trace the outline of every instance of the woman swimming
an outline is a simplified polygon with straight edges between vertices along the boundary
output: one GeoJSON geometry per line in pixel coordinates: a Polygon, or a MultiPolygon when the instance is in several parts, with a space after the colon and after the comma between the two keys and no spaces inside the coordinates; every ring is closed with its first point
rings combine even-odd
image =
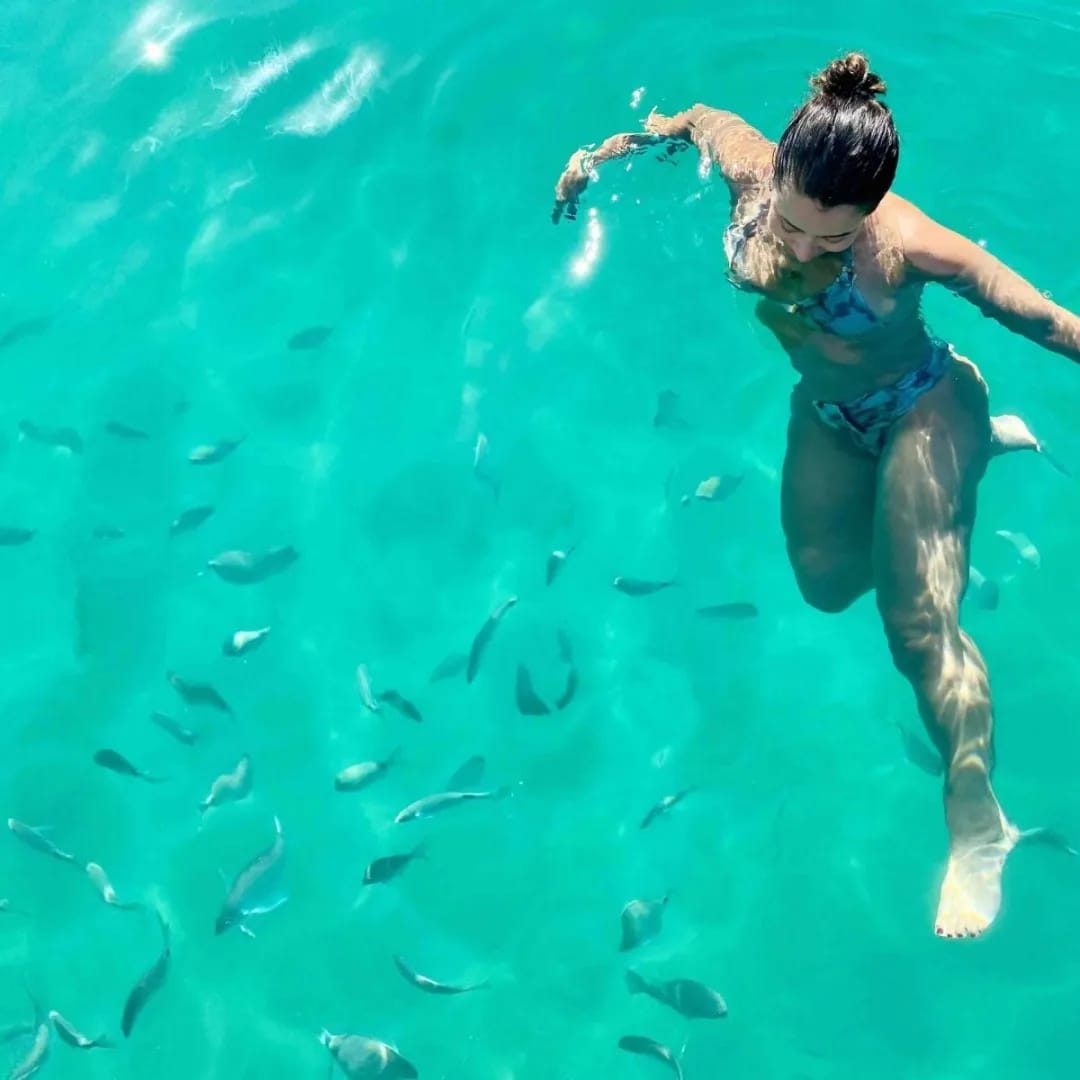
{"type": "Polygon", "coordinates": [[[890,191],[899,158],[899,140],[890,111],[879,99],[886,87],[858,52],[829,63],[811,82],[815,94],[799,108],[776,145],[736,115],[699,104],[672,117],[651,113],[642,132],[612,136],[594,150],[574,153],[557,184],[553,220],[575,217],[578,199],[599,163],[664,144],[670,154],[693,144],[707,162],[715,162],[730,188],[733,215],[723,239],[733,281],[760,294],[756,313],[782,344],[800,377],[792,394],[782,486],[782,520],[790,560],[803,598],[823,612],[839,612],[873,588],[894,662],[914,690],[920,713],[947,766],[944,799],[950,847],[936,918],[937,935],[970,938],[984,932],[999,911],[1003,864],[1021,835],[999,806],[991,785],[993,716],[986,665],[973,641],[959,626],[959,605],[968,580],[970,543],[979,481],[997,445],[984,382],[975,366],[929,332],[920,314],[920,294],[928,282],[942,283],[1014,332],[1080,362],[1080,318],[1056,305],[978,245],[948,230],[890,191]]]}

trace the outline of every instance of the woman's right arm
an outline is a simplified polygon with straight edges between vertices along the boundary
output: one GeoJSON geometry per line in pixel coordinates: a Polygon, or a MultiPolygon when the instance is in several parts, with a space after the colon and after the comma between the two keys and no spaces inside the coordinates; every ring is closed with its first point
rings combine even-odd
{"type": "Polygon", "coordinates": [[[575,219],[579,195],[584,191],[596,165],[612,159],[645,152],[648,147],[660,144],[694,144],[704,158],[715,162],[734,193],[749,185],[759,183],[771,168],[774,145],[736,114],[698,104],[671,117],[653,112],[644,120],[645,132],[613,135],[592,151],[577,151],[571,157],[556,186],[556,200],[551,219],[557,224],[564,211],[568,219],[575,219]]]}

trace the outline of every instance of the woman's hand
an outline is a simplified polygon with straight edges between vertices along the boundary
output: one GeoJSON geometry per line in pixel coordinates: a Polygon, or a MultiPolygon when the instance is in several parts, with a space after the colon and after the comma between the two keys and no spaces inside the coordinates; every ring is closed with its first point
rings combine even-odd
{"type": "Polygon", "coordinates": [[[590,156],[587,151],[579,150],[573,154],[555,186],[555,204],[552,214],[552,221],[557,224],[564,211],[568,220],[576,220],[578,199],[587,186],[589,179],[589,162],[590,156]]]}
{"type": "Polygon", "coordinates": [[[653,109],[643,122],[646,131],[659,137],[689,140],[690,136],[690,130],[687,118],[688,113],[681,113],[673,117],[666,116],[657,112],[653,109]]]}

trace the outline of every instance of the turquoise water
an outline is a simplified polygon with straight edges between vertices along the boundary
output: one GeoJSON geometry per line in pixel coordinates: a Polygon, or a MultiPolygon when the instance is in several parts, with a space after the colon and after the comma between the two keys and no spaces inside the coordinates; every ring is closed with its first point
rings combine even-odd
{"type": "MultiPolygon", "coordinates": [[[[1080,156],[1074,125],[1080,19],[1066,2],[873,5],[766,3],[753,15],[702,3],[500,6],[220,0],[192,5],[7,1],[0,10],[3,225],[0,333],[25,325],[1,350],[0,524],[38,530],[26,546],[0,548],[3,815],[51,828],[50,840],[107,870],[121,899],[156,904],[173,929],[172,970],[120,1049],[77,1053],[55,1039],[43,1076],[86,1078],[325,1077],[322,1027],[393,1042],[426,1079],[527,1080],[664,1076],[662,1065],[616,1050],[620,1035],[646,1034],[682,1052],[686,1078],[1036,1078],[1074,1075],[1080,863],[1040,849],[1014,856],[1000,923],[978,944],[936,941],[930,927],[945,841],[937,783],[905,760],[895,724],[916,724],[910,693],[890,666],[870,599],[833,618],[802,605],[784,560],[777,487],[791,370],[722,275],[726,192],[691,162],[608,167],[587,198],[598,217],[551,227],[552,185],[573,149],[697,101],[734,109],[776,137],[814,70],[844,48],[864,48],[886,80],[905,145],[896,189],[987,247],[1074,310],[1080,307],[1071,211],[1080,156]],[[728,1019],[691,1022],[626,989],[618,940],[622,905],[671,891],[661,935],[628,957],[647,976],[700,978],[726,997],[728,1019]],[[290,902],[252,924],[257,939],[212,932],[227,880],[271,841],[275,814],[284,827],[290,902]],[[514,796],[401,826],[392,817],[477,752],[514,796]],[[300,561],[261,585],[228,585],[205,565],[222,550],[289,545],[300,561]],[[567,709],[533,718],[514,709],[515,669],[524,660],[539,695],[551,703],[567,679],[554,636],[561,626],[572,643],[581,686],[567,709]],[[427,681],[445,655],[466,650],[491,608],[516,594],[474,680],[427,681]],[[252,756],[253,795],[201,817],[196,805],[244,752],[252,756]],[[361,705],[357,664],[419,706],[423,723],[361,705]],[[428,856],[388,885],[362,889],[364,866],[425,839],[428,856]],[[393,969],[395,952],[432,978],[492,985],[459,998],[421,995],[393,969]],[[363,793],[335,792],[337,770],[402,749],[399,763],[363,793]],[[215,685],[236,715],[183,705],[165,672],[215,685]],[[93,765],[96,749],[111,746],[168,782],[153,787],[93,765]],[[82,434],[81,455],[17,437],[21,419],[82,434]],[[745,475],[728,501],[680,503],[701,478],[745,475]],[[610,587],[615,574],[681,581],[654,597],[628,598],[610,587]],[[226,634],[271,625],[265,644],[242,659],[221,654],[226,634]],[[757,620],[705,622],[695,606],[752,600],[757,620]],[[678,392],[687,428],[654,428],[657,394],[678,392]],[[193,446],[247,436],[219,465],[189,465],[193,446]],[[699,789],[644,833],[638,821],[663,794],[699,789]],[[199,529],[169,539],[168,525],[185,507],[217,508],[199,529]],[[202,734],[186,748],[148,722],[160,710],[202,734]],[[292,335],[316,325],[334,328],[319,349],[289,349],[292,335]],[[543,583],[547,553],[577,543],[554,586],[543,583]],[[499,496],[472,471],[480,432],[499,496]],[[109,420],[147,431],[145,441],[106,434],[109,420]]],[[[1013,817],[1077,833],[1076,486],[1028,454],[994,462],[983,488],[973,561],[1003,583],[1000,609],[964,613],[990,664],[999,717],[997,787],[1013,817]],[[1042,552],[1042,569],[1015,566],[995,529],[1027,532],[1042,552]]],[[[118,1033],[124,999],[161,949],[153,916],[105,907],[82,874],[7,837],[0,847],[0,893],[21,911],[0,921],[0,1021],[30,1019],[23,984],[89,1034],[118,1033]]],[[[927,302],[932,325],[984,369],[995,411],[1017,411],[1074,467],[1080,373],[942,294],[927,302]]]]}

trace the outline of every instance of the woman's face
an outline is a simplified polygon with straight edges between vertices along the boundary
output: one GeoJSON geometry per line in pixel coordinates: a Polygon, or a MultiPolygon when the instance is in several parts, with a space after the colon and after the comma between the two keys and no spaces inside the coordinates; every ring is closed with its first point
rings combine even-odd
{"type": "Polygon", "coordinates": [[[794,190],[774,191],[767,220],[768,228],[793,258],[804,264],[823,254],[842,252],[852,245],[866,217],[859,208],[847,205],[825,208],[814,200],[794,190]]]}

